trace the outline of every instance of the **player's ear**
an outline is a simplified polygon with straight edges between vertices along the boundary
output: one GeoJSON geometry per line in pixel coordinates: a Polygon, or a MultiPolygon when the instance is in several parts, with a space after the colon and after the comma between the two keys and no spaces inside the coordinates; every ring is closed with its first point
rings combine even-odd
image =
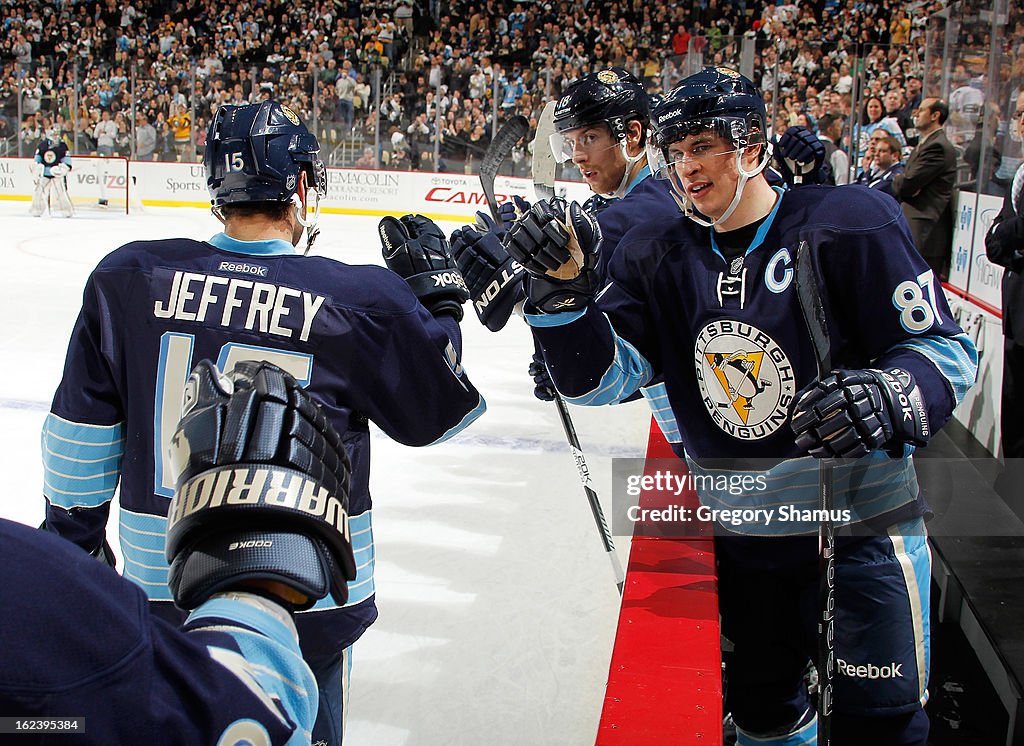
{"type": "Polygon", "coordinates": [[[627,150],[630,156],[635,156],[642,152],[644,148],[643,139],[643,129],[644,125],[638,120],[635,119],[627,123],[626,134],[626,138],[627,150]]]}

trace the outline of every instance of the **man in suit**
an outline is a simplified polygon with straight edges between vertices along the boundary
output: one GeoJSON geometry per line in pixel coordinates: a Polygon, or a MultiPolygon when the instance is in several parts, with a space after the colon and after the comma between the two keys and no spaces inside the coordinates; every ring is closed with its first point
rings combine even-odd
{"type": "Polygon", "coordinates": [[[868,151],[871,161],[870,166],[857,178],[857,183],[876,189],[892,196],[893,181],[898,176],[904,173],[904,167],[901,161],[901,146],[895,137],[878,128],[872,135],[868,151]]]}
{"type": "Polygon", "coordinates": [[[894,178],[892,193],[902,204],[902,209],[910,225],[916,247],[938,277],[946,279],[950,260],[953,225],[952,206],[952,195],[957,169],[957,155],[943,128],[949,113],[947,104],[939,99],[930,97],[924,99],[914,113],[914,122],[920,136],[919,143],[908,159],[904,172],[894,178]]]}
{"type": "MultiPolygon", "coordinates": [[[[1021,412],[1024,405],[1024,274],[1024,163],[1017,170],[1007,190],[1002,209],[986,238],[986,252],[989,259],[1004,268],[1002,287],[1003,332],[1005,337],[1001,409],[1001,439],[1005,468],[996,483],[996,488],[1011,504],[1019,514],[1024,508],[1024,501],[1020,497],[1020,488],[1024,479],[1024,427],[1021,422],[1021,412]]],[[[1010,126],[1024,136],[1024,91],[1018,95],[1016,113],[1010,126]]]]}

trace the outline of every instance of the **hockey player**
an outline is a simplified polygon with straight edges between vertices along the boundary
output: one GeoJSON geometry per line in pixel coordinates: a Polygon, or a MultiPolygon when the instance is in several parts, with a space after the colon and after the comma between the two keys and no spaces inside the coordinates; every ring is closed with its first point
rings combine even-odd
{"type": "Polygon", "coordinates": [[[671,410],[685,424],[676,451],[696,474],[738,476],[708,459],[725,459],[764,477],[764,489],[715,489],[716,479],[699,490],[701,503],[711,507],[774,510],[775,522],[754,516],[743,524],[718,525],[717,547],[722,632],[736,647],[727,657],[730,678],[726,704],[734,716],[740,744],[808,745],[816,742],[817,715],[801,678],[807,662],[815,656],[818,576],[817,527],[817,468],[809,456],[852,458],[835,469],[835,515],[847,536],[838,544],[835,645],[838,669],[831,726],[834,744],[925,745],[927,734],[929,556],[911,453],[945,423],[976,377],[977,351],[952,319],[936,277],[915,251],[906,222],[894,200],[862,187],[811,186],[787,191],[770,187],[762,173],[768,162],[765,104],[753,84],[732,69],[708,68],[684,80],[653,112],[650,159],[658,174],[668,179],[685,213],[670,223],[639,226],[625,235],[604,280],[598,280],[599,227],[585,212],[560,200],[535,204],[509,231],[504,244],[526,272],[527,315],[558,390],[572,403],[595,405],[618,402],[659,374],[664,377],[671,410]],[[818,381],[813,346],[797,300],[795,261],[800,244],[808,244],[824,299],[834,372],[818,381]]]}
{"type": "Polygon", "coordinates": [[[51,214],[62,217],[70,217],[74,214],[73,206],[67,191],[66,175],[71,171],[72,163],[66,144],[59,139],[51,139],[47,136],[40,143],[35,154],[32,169],[34,177],[34,191],[30,211],[33,216],[40,217],[49,207],[51,214]]]}
{"type": "Polygon", "coordinates": [[[303,652],[317,679],[321,700],[313,741],[340,743],[351,645],[376,618],[369,468],[369,420],[404,445],[425,446],[456,434],[483,412],[485,404],[461,366],[460,306],[467,296],[443,235],[429,220],[416,216],[382,220],[381,231],[388,267],[354,266],[296,252],[304,231],[307,251],[315,236],[319,201],[327,186],[317,140],[290,109],[271,100],[252,105],[220,107],[210,126],[204,160],[214,213],[225,229],[207,241],[180,239],[129,243],[104,258],[87,281],[82,309],[70,339],[64,373],[43,432],[47,527],[91,552],[100,551],[111,499],[120,478],[120,534],[127,576],[144,587],[158,613],[179,621],[168,588],[168,569],[161,556],[168,504],[175,481],[166,454],[177,404],[193,361],[208,357],[224,370],[240,359],[265,359],[281,366],[307,387],[343,438],[353,463],[349,521],[358,571],[344,606],[324,601],[296,616],[303,652]]]}
{"type": "Polygon", "coordinates": [[[165,552],[172,568],[171,592],[181,608],[193,610],[183,631],[165,624],[149,611],[144,591],[58,537],[0,519],[0,559],[5,571],[0,589],[0,621],[5,633],[0,651],[0,717],[17,717],[24,729],[13,739],[18,743],[49,743],[68,734],[79,744],[127,744],[158,743],[308,746],[316,709],[316,681],[302,658],[292,612],[330,594],[343,604],[347,592],[346,577],[354,577],[353,555],[345,524],[351,466],[340,437],[320,409],[289,374],[268,363],[241,362],[224,377],[205,359],[196,367],[185,387],[185,413],[170,442],[171,460],[180,473],[169,513],[174,518],[165,552]],[[259,496],[322,494],[322,512],[285,507],[281,500],[234,501],[229,498],[239,484],[258,481],[279,491],[264,490],[259,496]]]}

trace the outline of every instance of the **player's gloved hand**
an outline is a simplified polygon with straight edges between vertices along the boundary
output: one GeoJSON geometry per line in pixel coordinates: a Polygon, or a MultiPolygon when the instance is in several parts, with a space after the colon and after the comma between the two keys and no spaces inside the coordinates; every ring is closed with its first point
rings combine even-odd
{"type": "MultiPolygon", "coordinates": [[[[530,209],[531,205],[527,200],[517,195],[514,195],[509,199],[500,203],[498,211],[506,230],[524,214],[530,209]]],[[[493,226],[494,224],[490,216],[481,212],[477,212],[477,222],[479,224],[482,217],[493,226]]]]}
{"type": "Polygon", "coordinates": [[[491,331],[498,331],[506,325],[516,305],[526,297],[522,287],[523,269],[515,260],[510,257],[500,242],[504,233],[497,230],[489,216],[477,212],[477,224],[464,226],[453,233],[451,237],[452,254],[465,281],[473,307],[480,321],[491,331]],[[490,225],[493,230],[481,231],[479,227],[481,223],[490,225]]]}
{"type": "Polygon", "coordinates": [[[463,316],[462,305],[470,296],[464,280],[452,257],[444,234],[432,220],[420,215],[406,215],[399,219],[384,217],[379,224],[379,233],[382,243],[382,253],[388,267],[405,279],[421,302],[433,316],[448,314],[460,322],[463,316]]]}
{"type": "Polygon", "coordinates": [[[173,467],[178,471],[177,488],[169,509],[166,557],[170,565],[169,585],[177,606],[191,610],[219,591],[250,589],[301,610],[330,593],[340,606],[348,598],[347,584],[356,574],[348,525],[348,501],[351,466],[340,437],[320,408],[290,375],[270,363],[242,361],[224,376],[206,359],[197,365],[186,384],[182,417],[173,436],[170,448],[173,467]],[[268,594],[268,586],[281,590],[268,594]]]}
{"type": "Polygon", "coordinates": [[[1018,272],[1024,271],[1024,217],[1018,216],[1011,216],[993,225],[985,239],[986,253],[989,260],[1002,266],[1018,272]]]}
{"type": "Polygon", "coordinates": [[[824,182],[822,171],[825,158],[825,144],[809,129],[797,125],[787,129],[779,139],[775,148],[780,172],[790,186],[806,184],[818,184],[824,182]]]}
{"type": "Polygon", "coordinates": [[[524,281],[527,297],[536,308],[545,313],[554,313],[577,310],[584,308],[599,288],[599,279],[596,270],[601,242],[601,231],[595,219],[575,203],[567,204],[561,197],[534,203],[529,211],[509,229],[503,244],[509,254],[521,264],[528,274],[524,281]]]}
{"type": "Polygon", "coordinates": [[[529,375],[532,376],[535,383],[534,396],[541,401],[554,401],[556,394],[556,390],[541,353],[539,351],[534,353],[533,357],[528,369],[529,375]]]}
{"type": "Polygon", "coordinates": [[[50,168],[50,172],[53,176],[58,177],[65,176],[70,172],[70,168],[66,164],[62,163],[58,163],[51,167],[50,168]]]}
{"type": "Polygon", "coordinates": [[[901,453],[903,444],[925,445],[931,436],[927,411],[920,392],[912,375],[904,369],[895,368],[888,370],[837,370],[823,380],[812,383],[797,395],[792,415],[792,425],[798,447],[820,458],[858,458],[881,447],[901,453]]]}
{"type": "Polygon", "coordinates": [[[603,210],[615,201],[613,198],[609,198],[599,194],[592,194],[583,204],[583,209],[592,215],[597,216],[603,210]]]}

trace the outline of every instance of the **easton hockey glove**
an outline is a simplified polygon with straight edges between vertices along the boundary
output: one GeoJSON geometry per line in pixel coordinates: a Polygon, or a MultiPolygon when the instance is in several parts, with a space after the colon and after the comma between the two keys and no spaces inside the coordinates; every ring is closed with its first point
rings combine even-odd
{"type": "Polygon", "coordinates": [[[220,591],[250,589],[263,592],[268,584],[285,591],[272,597],[300,610],[330,593],[340,606],[347,600],[347,581],[355,579],[356,569],[350,542],[347,513],[351,468],[342,440],[321,409],[288,373],[267,362],[242,361],[225,378],[208,359],[197,364],[185,386],[184,413],[171,441],[171,460],[178,473],[176,493],[169,506],[166,557],[170,565],[169,585],[177,605],[189,611],[220,591]]]}
{"type": "Polygon", "coordinates": [[[465,280],[473,307],[480,321],[492,332],[501,330],[507,323],[517,304],[526,297],[522,286],[523,268],[508,255],[500,240],[505,232],[498,232],[490,217],[477,212],[477,224],[464,226],[453,233],[451,237],[452,254],[465,280]]]}
{"type": "Polygon", "coordinates": [[[561,197],[547,201],[539,201],[509,229],[504,241],[505,250],[529,273],[523,283],[529,301],[544,314],[578,310],[586,306],[599,288],[600,279],[596,270],[601,242],[601,231],[595,219],[575,203],[567,204],[561,197]]]}
{"type": "Polygon", "coordinates": [[[838,370],[824,379],[813,383],[797,395],[792,417],[792,425],[798,447],[820,458],[859,458],[871,451],[882,448],[900,453],[904,444],[925,445],[931,436],[927,410],[913,376],[904,369],[895,368],[888,370],[838,370]]]}
{"type": "Polygon", "coordinates": [[[425,308],[434,316],[448,314],[460,322],[463,316],[462,305],[470,296],[464,280],[450,253],[448,242],[443,233],[432,220],[420,215],[406,215],[399,219],[387,216],[378,223],[384,260],[389,268],[404,278],[425,308]]]}

